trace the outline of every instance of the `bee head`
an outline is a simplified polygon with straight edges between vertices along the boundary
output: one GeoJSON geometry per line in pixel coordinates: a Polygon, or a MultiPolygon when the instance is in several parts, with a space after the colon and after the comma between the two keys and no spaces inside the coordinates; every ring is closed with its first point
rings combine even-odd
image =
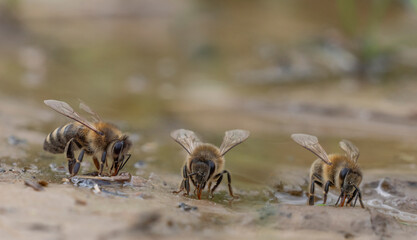
{"type": "Polygon", "coordinates": [[[214,163],[211,161],[201,161],[197,159],[193,159],[191,163],[191,174],[189,174],[196,186],[198,198],[201,199],[201,193],[210,177],[214,173],[215,167],[214,163]]]}
{"type": "Polygon", "coordinates": [[[190,175],[196,184],[201,186],[207,182],[209,173],[209,167],[206,163],[202,162],[198,162],[194,164],[193,164],[191,169],[192,173],[190,175]]]}
{"type": "Polygon", "coordinates": [[[359,186],[362,180],[362,175],[359,171],[355,171],[349,168],[343,168],[340,172],[339,176],[342,181],[342,184],[341,188],[344,193],[348,198],[352,196],[355,191],[359,186]]]}
{"type": "Polygon", "coordinates": [[[130,158],[130,154],[128,154],[128,150],[129,151],[132,144],[128,137],[125,135],[119,139],[115,140],[111,146],[111,151],[113,158],[113,164],[111,170],[111,171],[114,169],[113,175],[117,175],[118,172],[122,169],[129,159],[130,158]]]}

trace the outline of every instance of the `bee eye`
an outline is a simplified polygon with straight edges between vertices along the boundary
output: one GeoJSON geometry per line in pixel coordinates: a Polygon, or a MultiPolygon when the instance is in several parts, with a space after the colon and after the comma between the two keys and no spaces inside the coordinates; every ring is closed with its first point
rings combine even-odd
{"type": "Polygon", "coordinates": [[[341,179],[345,179],[346,175],[348,174],[349,170],[348,168],[343,168],[340,172],[340,177],[341,179]]]}
{"type": "Polygon", "coordinates": [[[113,149],[114,154],[120,154],[121,151],[123,147],[123,142],[121,141],[119,141],[115,143],[113,149]]]}

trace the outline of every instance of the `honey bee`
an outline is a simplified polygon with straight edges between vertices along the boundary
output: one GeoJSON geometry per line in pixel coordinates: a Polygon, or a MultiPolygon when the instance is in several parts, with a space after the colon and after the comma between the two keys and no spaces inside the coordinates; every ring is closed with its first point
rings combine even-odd
{"type": "Polygon", "coordinates": [[[172,131],[171,137],[183,147],[187,151],[188,155],[182,170],[183,179],[179,190],[174,192],[177,194],[184,190],[186,191],[185,195],[189,195],[190,189],[190,179],[195,188],[194,194],[196,194],[199,200],[201,198],[201,194],[208,182],[208,187],[209,197],[212,198],[214,192],[221,182],[223,178],[223,174],[227,174],[229,194],[235,199],[235,196],[232,189],[230,172],[224,169],[225,160],[224,155],[235,146],[246,140],[249,136],[249,131],[243,130],[234,130],[226,131],[223,141],[220,148],[208,143],[202,143],[193,131],[182,129],[172,131]],[[213,189],[211,187],[214,182],[213,189]]]}
{"type": "Polygon", "coordinates": [[[324,192],[323,201],[325,205],[329,188],[336,189],[341,192],[335,205],[337,206],[341,199],[340,207],[343,207],[346,199],[348,199],[346,205],[347,206],[351,206],[352,200],[354,199],[353,207],[355,206],[358,199],[362,208],[364,208],[364,205],[362,201],[362,195],[359,186],[362,180],[362,173],[357,163],[359,156],[359,149],[351,142],[347,140],[340,141],[339,145],[346,155],[334,154],[328,155],[319,143],[317,137],[305,134],[292,134],[291,137],[295,142],[307,149],[320,158],[315,160],[312,165],[310,171],[310,178],[309,187],[310,185],[308,204],[310,205],[314,205],[314,191],[315,184],[323,188],[324,192]]]}
{"type": "Polygon", "coordinates": [[[112,158],[113,162],[109,171],[109,175],[114,176],[118,174],[128,161],[131,155],[128,152],[132,144],[127,135],[125,135],[115,126],[109,123],[102,122],[100,117],[85,104],[81,103],[79,107],[91,115],[95,121],[91,123],[82,117],[77,113],[65,102],[54,100],[46,100],[43,102],[54,110],[75,121],[67,124],[56,129],[47,135],[43,146],[44,150],[55,154],[64,153],[68,160],[68,165],[69,173],[74,177],[79,171],[84,154],[91,155],[95,166],[99,172],[100,177],[103,173],[104,166],[108,167],[107,160],[108,157],[112,158]],[[74,151],[81,150],[76,160],[75,158],[74,151]]]}

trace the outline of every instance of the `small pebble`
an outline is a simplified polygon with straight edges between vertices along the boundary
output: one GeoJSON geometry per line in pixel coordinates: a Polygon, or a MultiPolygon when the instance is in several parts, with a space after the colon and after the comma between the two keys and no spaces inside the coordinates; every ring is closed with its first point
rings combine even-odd
{"type": "Polygon", "coordinates": [[[184,203],[180,203],[178,206],[178,208],[180,208],[184,211],[192,211],[197,210],[199,209],[195,206],[191,206],[184,203]]]}
{"type": "Polygon", "coordinates": [[[23,140],[16,137],[12,135],[13,136],[9,136],[8,139],[8,143],[11,145],[16,145],[25,144],[26,142],[26,140],[23,140]]]}
{"type": "Polygon", "coordinates": [[[97,194],[100,193],[101,193],[101,191],[98,185],[99,184],[94,184],[93,192],[97,194]]]}

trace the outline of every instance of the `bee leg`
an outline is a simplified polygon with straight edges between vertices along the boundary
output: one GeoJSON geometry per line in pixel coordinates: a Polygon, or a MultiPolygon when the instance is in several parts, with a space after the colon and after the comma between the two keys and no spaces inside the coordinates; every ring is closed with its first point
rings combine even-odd
{"type": "Polygon", "coordinates": [[[318,181],[314,175],[311,177],[310,184],[309,197],[308,201],[308,205],[314,205],[315,201],[314,193],[315,191],[315,184],[320,185],[318,186],[322,186],[322,184],[319,180],[318,181]]]}
{"type": "Polygon", "coordinates": [[[185,180],[182,180],[180,187],[181,188],[177,191],[173,191],[174,194],[177,194],[181,192],[185,189],[185,180]]]}
{"type": "Polygon", "coordinates": [[[93,156],[93,160],[94,164],[98,171],[100,168],[100,164],[98,160],[95,156],[93,156]]]}
{"type": "Polygon", "coordinates": [[[189,179],[188,178],[184,180],[185,184],[186,193],[183,195],[188,196],[189,195],[190,189],[189,179]]]}
{"type": "Polygon", "coordinates": [[[347,206],[351,206],[353,207],[356,206],[351,204],[351,203],[356,196],[357,199],[357,190],[355,190],[350,198],[349,198],[347,203],[346,204],[347,206]]]}
{"type": "Polygon", "coordinates": [[[359,195],[356,195],[355,200],[353,204],[353,207],[357,206],[356,205],[356,203],[358,199],[359,195]]]}
{"type": "Polygon", "coordinates": [[[77,159],[73,169],[73,175],[77,175],[78,171],[79,171],[81,162],[82,162],[84,156],[85,150],[83,150],[85,149],[81,150],[80,155],[79,153],[78,159],[77,159]]]}
{"type": "MultiPolygon", "coordinates": [[[[116,160],[115,158],[110,169],[110,173],[111,173],[113,169],[115,169],[115,174],[116,172],[117,171],[116,167],[118,164],[117,158],[116,160]]],[[[116,173],[115,175],[111,174],[113,176],[117,175],[116,173]]]]}
{"type": "Polygon", "coordinates": [[[314,205],[314,200],[315,182],[316,181],[312,180],[310,186],[309,197],[308,201],[308,205],[314,205]]]}
{"type": "Polygon", "coordinates": [[[187,192],[183,194],[187,196],[188,196],[190,191],[189,177],[187,173],[187,169],[186,164],[183,168],[183,178],[184,178],[181,183],[180,188],[178,191],[174,191],[173,193],[177,194],[181,192],[185,189],[186,191],[187,192]]]}
{"type": "Polygon", "coordinates": [[[131,156],[131,154],[126,154],[124,158],[126,157],[127,155],[127,158],[125,159],[123,159],[122,163],[121,163],[117,169],[116,176],[120,170],[122,170],[130,158],[131,156]]]}
{"type": "Polygon", "coordinates": [[[190,191],[189,177],[187,171],[188,173],[187,168],[187,167],[186,164],[183,168],[183,173],[184,181],[183,179],[185,190],[186,188],[186,193],[183,195],[188,196],[190,191]]]}
{"type": "Polygon", "coordinates": [[[323,204],[326,204],[327,199],[327,195],[329,190],[330,185],[332,185],[331,181],[327,181],[324,187],[324,193],[323,200],[323,204]]]}
{"type": "MultiPolygon", "coordinates": [[[[362,196],[360,191],[358,188],[358,194],[359,200],[361,207],[361,208],[365,208],[363,203],[362,200],[362,196]]],[[[356,204],[356,201],[355,202],[356,204]]]]}
{"type": "Polygon", "coordinates": [[[342,189],[341,195],[339,197],[337,202],[336,203],[336,207],[339,201],[340,198],[341,204],[340,202],[340,207],[343,207],[346,199],[346,197],[345,193],[342,189]]]}
{"type": "Polygon", "coordinates": [[[215,185],[214,186],[211,190],[211,197],[209,198],[213,198],[214,196],[214,192],[219,185],[222,181],[223,177],[222,173],[217,174],[214,178],[214,180],[217,176],[218,178],[215,185]]]}
{"type": "Polygon", "coordinates": [[[225,169],[222,173],[222,174],[226,173],[227,175],[228,182],[229,194],[234,198],[238,198],[238,196],[235,196],[233,193],[232,187],[231,184],[231,176],[230,172],[229,172],[226,170],[225,169]]]}
{"type": "Polygon", "coordinates": [[[363,203],[362,200],[362,195],[360,189],[354,185],[355,189],[356,189],[355,192],[357,192],[357,197],[356,195],[355,201],[353,207],[354,205],[355,207],[358,197],[362,208],[365,208],[363,203]]]}
{"type": "Polygon", "coordinates": [[[106,158],[107,154],[106,151],[104,151],[101,158],[101,163],[100,167],[99,176],[101,176],[103,171],[105,162],[106,162],[106,158]]]}
{"type": "Polygon", "coordinates": [[[211,197],[211,188],[212,182],[209,182],[208,185],[208,193],[210,199],[211,197]]]}
{"type": "Polygon", "coordinates": [[[341,198],[343,198],[343,193],[344,195],[343,191],[342,191],[338,198],[336,204],[335,202],[335,206],[337,206],[341,198]]]}
{"type": "Polygon", "coordinates": [[[75,162],[76,162],[74,154],[75,149],[75,145],[74,140],[73,138],[69,140],[66,146],[64,151],[66,155],[68,162],[68,168],[69,172],[73,177],[73,170],[75,162]]]}

